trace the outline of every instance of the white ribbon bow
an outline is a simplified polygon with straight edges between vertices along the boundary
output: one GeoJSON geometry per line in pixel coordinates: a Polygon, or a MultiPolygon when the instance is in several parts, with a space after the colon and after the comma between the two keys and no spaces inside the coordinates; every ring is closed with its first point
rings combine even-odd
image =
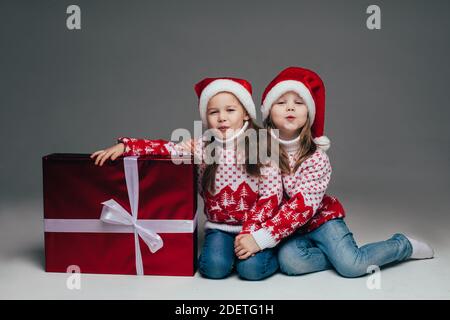
{"type": "Polygon", "coordinates": [[[160,249],[163,245],[163,240],[157,233],[150,229],[146,229],[138,223],[140,222],[132,216],[118,203],[115,200],[111,199],[101,203],[104,205],[102,211],[100,219],[104,222],[107,223],[119,225],[126,225],[133,226],[139,235],[147,245],[152,253],[154,253],[160,249]]]}

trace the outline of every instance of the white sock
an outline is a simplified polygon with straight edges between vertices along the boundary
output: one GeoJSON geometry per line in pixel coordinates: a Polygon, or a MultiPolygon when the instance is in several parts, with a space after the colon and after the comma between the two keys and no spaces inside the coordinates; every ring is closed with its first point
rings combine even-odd
{"type": "Polygon", "coordinates": [[[408,239],[412,246],[412,251],[413,251],[411,256],[410,259],[429,259],[434,257],[434,250],[427,243],[416,240],[409,237],[405,237],[408,239]]]}

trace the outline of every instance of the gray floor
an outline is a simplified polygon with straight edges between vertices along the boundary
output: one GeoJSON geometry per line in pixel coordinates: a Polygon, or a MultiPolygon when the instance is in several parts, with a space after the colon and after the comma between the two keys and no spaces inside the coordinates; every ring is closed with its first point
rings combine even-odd
{"type": "Polygon", "coordinates": [[[197,273],[194,278],[186,277],[86,275],[81,275],[81,290],[69,290],[66,285],[67,274],[44,273],[42,219],[42,203],[41,199],[22,202],[1,203],[0,227],[0,299],[201,299],[448,299],[450,295],[450,278],[449,271],[450,254],[448,229],[450,218],[444,211],[449,207],[447,202],[435,207],[433,211],[427,211],[423,201],[410,199],[407,206],[402,206],[372,201],[368,198],[344,196],[346,200],[347,222],[359,244],[385,239],[397,231],[426,240],[435,248],[436,256],[433,260],[409,261],[381,270],[381,288],[369,290],[367,286],[368,277],[353,279],[342,278],[333,271],[327,271],[296,277],[290,277],[280,274],[259,282],[245,282],[233,276],[225,280],[216,281],[204,279],[197,273]],[[434,217],[440,217],[438,223],[430,223],[434,217]],[[428,214],[419,215],[420,211],[428,214]]]}

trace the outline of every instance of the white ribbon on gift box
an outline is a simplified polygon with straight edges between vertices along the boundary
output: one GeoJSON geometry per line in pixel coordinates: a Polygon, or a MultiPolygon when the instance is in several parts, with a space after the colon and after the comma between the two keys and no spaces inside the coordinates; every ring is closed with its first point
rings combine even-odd
{"type": "Polygon", "coordinates": [[[138,157],[134,156],[124,157],[125,177],[131,210],[131,215],[118,203],[113,199],[102,202],[103,206],[101,216],[99,220],[93,219],[44,219],[44,228],[45,232],[76,232],[99,233],[134,233],[136,258],[136,271],[138,275],[143,275],[143,264],[139,241],[139,235],[149,248],[152,253],[154,253],[163,247],[163,241],[158,233],[193,233],[196,227],[197,215],[191,220],[137,219],[138,215],[139,193],[139,179],[137,161],[138,157]]]}

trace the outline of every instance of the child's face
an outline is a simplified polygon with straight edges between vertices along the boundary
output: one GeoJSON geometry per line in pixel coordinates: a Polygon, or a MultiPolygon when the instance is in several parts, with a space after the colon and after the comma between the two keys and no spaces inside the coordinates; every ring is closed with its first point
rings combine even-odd
{"type": "Polygon", "coordinates": [[[280,130],[280,137],[286,139],[292,138],[298,135],[306,122],[308,114],[308,110],[302,98],[296,92],[289,91],[278,98],[274,103],[271,108],[270,116],[275,127],[275,128],[280,130]]]}
{"type": "Polygon", "coordinates": [[[245,121],[250,119],[241,103],[233,94],[226,92],[220,92],[210,99],[208,103],[206,112],[207,114],[207,118],[208,128],[212,129],[216,129],[220,136],[224,139],[233,135],[233,131],[241,129],[245,121]]]}

